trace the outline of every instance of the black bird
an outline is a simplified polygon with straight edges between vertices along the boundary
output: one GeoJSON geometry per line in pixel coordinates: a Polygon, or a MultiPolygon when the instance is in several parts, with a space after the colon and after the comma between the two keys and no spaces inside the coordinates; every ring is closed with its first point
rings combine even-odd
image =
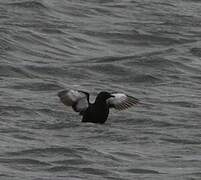
{"type": "Polygon", "coordinates": [[[107,120],[110,108],[114,108],[118,110],[122,110],[130,107],[137,104],[139,100],[131,96],[129,96],[123,93],[112,93],[101,91],[97,96],[94,103],[90,103],[89,98],[89,93],[79,90],[64,90],[60,92],[59,91],[58,96],[64,105],[68,106],[72,106],[73,110],[77,112],[79,112],[79,114],[83,116],[82,121],[83,122],[89,122],[103,124],[107,120]]]}

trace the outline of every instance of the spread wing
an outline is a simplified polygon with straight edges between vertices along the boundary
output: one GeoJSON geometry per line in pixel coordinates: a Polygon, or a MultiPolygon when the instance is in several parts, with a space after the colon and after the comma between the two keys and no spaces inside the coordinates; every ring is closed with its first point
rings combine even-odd
{"type": "Polygon", "coordinates": [[[109,106],[118,110],[123,110],[133,106],[139,103],[139,100],[131,96],[129,96],[123,93],[113,93],[110,95],[115,96],[110,98],[107,101],[107,102],[109,105],[109,106]]]}
{"type": "Polygon", "coordinates": [[[58,96],[63,104],[67,106],[72,106],[73,110],[80,113],[81,114],[88,108],[89,104],[89,93],[83,91],[77,90],[63,90],[58,93],[58,96]]]}

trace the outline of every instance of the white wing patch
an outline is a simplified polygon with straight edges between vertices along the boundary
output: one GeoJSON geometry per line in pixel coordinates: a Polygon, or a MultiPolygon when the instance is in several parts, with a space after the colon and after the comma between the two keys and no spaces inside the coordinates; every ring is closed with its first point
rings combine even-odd
{"type": "Polygon", "coordinates": [[[78,101],[77,102],[74,107],[73,109],[77,112],[81,112],[85,111],[88,107],[88,102],[86,98],[82,98],[78,101]]]}
{"type": "Polygon", "coordinates": [[[123,110],[135,105],[139,102],[139,100],[131,96],[129,96],[123,93],[112,93],[111,95],[115,96],[110,98],[107,101],[107,102],[110,106],[111,107],[112,107],[118,110],[123,110]]]}
{"type": "Polygon", "coordinates": [[[58,95],[63,104],[65,104],[67,106],[72,106],[73,109],[77,112],[82,112],[86,110],[88,108],[89,104],[88,100],[89,96],[89,94],[85,92],[76,90],[66,90],[59,92],[58,95]]]}
{"type": "MultiPolygon", "coordinates": [[[[83,93],[79,91],[73,90],[69,90],[66,95],[67,96],[68,96],[70,101],[68,102],[71,103],[73,103],[81,99],[86,97],[87,96],[83,93]]],[[[70,104],[72,105],[74,104],[70,104]]]]}

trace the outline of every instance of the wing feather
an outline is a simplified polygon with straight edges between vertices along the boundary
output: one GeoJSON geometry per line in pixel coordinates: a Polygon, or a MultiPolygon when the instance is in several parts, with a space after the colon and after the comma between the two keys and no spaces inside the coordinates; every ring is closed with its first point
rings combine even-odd
{"type": "Polygon", "coordinates": [[[83,91],[77,90],[63,90],[58,93],[58,96],[63,104],[67,106],[72,106],[73,110],[77,112],[80,112],[81,115],[88,107],[89,105],[89,93],[83,91]]]}
{"type": "Polygon", "coordinates": [[[131,107],[139,103],[139,100],[138,99],[131,96],[127,95],[123,93],[114,93],[110,94],[114,97],[109,98],[107,101],[107,102],[109,105],[109,106],[118,110],[123,110],[131,107]]]}

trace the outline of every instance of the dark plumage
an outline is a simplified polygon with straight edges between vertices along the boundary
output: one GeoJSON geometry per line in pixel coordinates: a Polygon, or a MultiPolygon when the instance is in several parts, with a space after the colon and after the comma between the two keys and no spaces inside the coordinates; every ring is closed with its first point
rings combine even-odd
{"type": "Polygon", "coordinates": [[[77,90],[65,90],[60,92],[59,91],[58,95],[60,99],[63,103],[64,104],[68,106],[72,106],[73,110],[80,113],[83,117],[81,122],[87,122],[98,123],[103,124],[107,119],[109,114],[109,110],[110,108],[114,108],[120,110],[122,110],[130,107],[138,103],[140,101],[139,100],[135,98],[122,93],[118,93],[100,92],[97,96],[94,103],[90,103],[89,98],[89,93],[83,91],[77,90]]]}

